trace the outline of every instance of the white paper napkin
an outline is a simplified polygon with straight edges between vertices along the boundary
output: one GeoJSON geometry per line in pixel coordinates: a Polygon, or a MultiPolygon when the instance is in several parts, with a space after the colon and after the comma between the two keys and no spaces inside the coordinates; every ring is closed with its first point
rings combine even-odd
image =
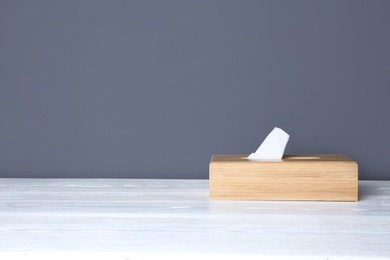
{"type": "Polygon", "coordinates": [[[288,142],[290,136],[284,131],[281,128],[275,127],[268,135],[262,143],[255,153],[250,154],[247,158],[251,160],[271,159],[272,160],[277,159],[281,159],[283,156],[285,148],[288,142]]]}

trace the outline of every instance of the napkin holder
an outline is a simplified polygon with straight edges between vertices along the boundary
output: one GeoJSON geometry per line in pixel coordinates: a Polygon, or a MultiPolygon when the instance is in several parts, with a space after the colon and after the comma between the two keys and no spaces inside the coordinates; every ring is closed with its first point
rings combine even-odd
{"type": "Polygon", "coordinates": [[[251,160],[247,159],[247,155],[213,155],[209,165],[209,185],[210,193],[209,195],[211,200],[299,200],[322,201],[358,201],[358,164],[346,156],[339,154],[312,154],[308,155],[286,155],[280,160],[251,160]]]}

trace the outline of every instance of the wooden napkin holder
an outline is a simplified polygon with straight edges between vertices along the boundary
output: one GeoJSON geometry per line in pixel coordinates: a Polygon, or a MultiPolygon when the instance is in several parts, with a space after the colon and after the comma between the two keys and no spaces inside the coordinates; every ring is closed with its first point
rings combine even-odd
{"type": "Polygon", "coordinates": [[[300,200],[323,201],[358,201],[358,164],[346,156],[339,154],[311,154],[309,155],[286,155],[280,160],[248,160],[246,155],[213,155],[210,162],[209,169],[209,179],[210,199],[215,200],[300,200]]]}

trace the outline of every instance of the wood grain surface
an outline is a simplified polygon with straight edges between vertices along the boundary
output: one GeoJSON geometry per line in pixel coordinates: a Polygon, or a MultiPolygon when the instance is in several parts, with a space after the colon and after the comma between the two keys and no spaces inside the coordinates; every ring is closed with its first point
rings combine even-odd
{"type": "Polygon", "coordinates": [[[209,171],[210,187],[210,198],[218,200],[315,200],[338,201],[358,201],[358,164],[344,155],[338,154],[310,154],[308,155],[296,155],[284,156],[282,160],[248,160],[246,155],[215,155],[211,158],[209,171]]]}

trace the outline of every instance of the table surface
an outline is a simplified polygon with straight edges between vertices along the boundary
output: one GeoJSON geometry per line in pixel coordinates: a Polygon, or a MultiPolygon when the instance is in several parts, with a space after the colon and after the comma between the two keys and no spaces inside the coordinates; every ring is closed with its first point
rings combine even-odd
{"type": "Polygon", "coordinates": [[[84,255],[88,259],[121,259],[125,260],[146,259],[193,259],[223,257],[223,259],[277,259],[323,259],[355,259],[390,258],[390,181],[359,181],[359,202],[258,201],[210,201],[208,197],[208,180],[151,180],[129,179],[0,179],[0,259],[6,259],[51,259],[60,252],[64,259],[84,255]]]}

